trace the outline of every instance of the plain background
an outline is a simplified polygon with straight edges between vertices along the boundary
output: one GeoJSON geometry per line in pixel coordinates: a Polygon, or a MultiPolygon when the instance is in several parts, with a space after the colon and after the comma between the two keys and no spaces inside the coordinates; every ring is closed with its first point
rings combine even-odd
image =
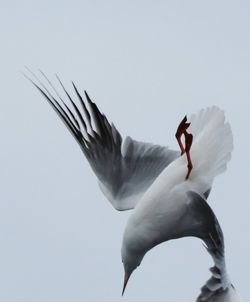
{"type": "Polygon", "coordinates": [[[71,92],[70,80],[74,80],[81,92],[85,89],[106,115],[112,120],[123,135],[130,135],[136,139],[177,147],[174,135],[178,123],[184,115],[214,104],[224,109],[233,129],[235,149],[227,171],[216,179],[209,201],[220,221],[225,234],[228,271],[235,286],[246,301],[249,297],[249,262],[250,246],[249,163],[250,139],[249,135],[250,59],[250,1],[183,1],[109,1],[50,1],[39,1],[1,1],[0,20],[1,43],[0,70],[1,109],[0,114],[1,161],[0,186],[0,300],[5,302],[132,301],[195,301],[201,287],[210,275],[208,269],[213,263],[199,240],[189,238],[165,243],[153,249],[145,258],[141,266],[134,274],[129,283],[125,296],[121,298],[123,271],[120,255],[120,249],[123,230],[130,212],[117,213],[106,200],[98,188],[95,177],[77,145],[63,124],[42,97],[22,75],[26,65],[36,72],[40,68],[54,81],[54,74],[58,73],[71,92]]]}

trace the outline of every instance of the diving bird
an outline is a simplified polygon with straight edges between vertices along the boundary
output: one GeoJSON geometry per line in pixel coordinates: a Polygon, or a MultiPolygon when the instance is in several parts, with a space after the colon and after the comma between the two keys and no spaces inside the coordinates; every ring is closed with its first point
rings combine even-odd
{"type": "MultiPolygon", "coordinates": [[[[67,101],[60,95],[46,76],[42,72],[46,85],[33,73],[34,80],[29,79],[42,94],[65,124],[77,142],[97,177],[99,185],[103,193],[115,208],[120,211],[134,209],[127,223],[124,233],[121,252],[125,275],[124,279],[123,294],[131,274],[141,263],[146,253],[158,244],[170,240],[188,236],[198,237],[204,241],[215,262],[215,267],[222,270],[216,275],[213,271],[213,278],[221,279],[220,288],[225,291],[235,292],[226,277],[224,278],[225,269],[222,269],[217,257],[217,252],[222,253],[223,248],[218,245],[223,241],[217,229],[218,225],[216,218],[206,201],[215,177],[226,169],[233,147],[233,141],[230,126],[226,123],[223,111],[216,107],[204,109],[183,119],[177,128],[176,136],[181,152],[176,151],[165,147],[137,141],[127,136],[124,140],[116,128],[99,110],[85,91],[85,98],[82,97],[74,83],[72,83],[79,105],[72,98],[58,78],[67,101]]],[[[209,296],[205,287],[197,301],[225,301],[223,300],[211,300],[214,290],[209,283],[205,286],[213,293],[209,296]]]]}

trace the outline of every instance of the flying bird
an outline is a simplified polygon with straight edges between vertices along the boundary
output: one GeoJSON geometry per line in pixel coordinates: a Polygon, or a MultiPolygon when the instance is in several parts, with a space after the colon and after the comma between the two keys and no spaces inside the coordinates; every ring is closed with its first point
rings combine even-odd
{"type": "Polygon", "coordinates": [[[127,223],[124,233],[121,252],[125,275],[124,276],[123,294],[131,274],[141,263],[146,253],[158,244],[170,240],[190,236],[198,237],[204,241],[215,263],[211,280],[203,287],[202,292],[197,301],[229,301],[227,300],[215,300],[213,296],[226,292],[234,293],[234,289],[225,273],[223,236],[215,216],[206,201],[210,191],[214,178],[225,170],[233,148],[233,140],[230,125],[226,123],[223,111],[216,107],[204,109],[183,119],[177,128],[176,136],[181,152],[170,149],[166,147],[137,141],[129,137],[123,138],[116,128],[97,107],[86,92],[84,99],[72,81],[72,83],[79,106],[65,88],[59,78],[57,78],[68,101],[66,102],[54,87],[48,78],[42,73],[47,84],[46,85],[34,74],[35,80],[29,79],[42,94],[65,124],[77,142],[97,177],[100,188],[115,209],[120,211],[134,209],[127,223]]]}

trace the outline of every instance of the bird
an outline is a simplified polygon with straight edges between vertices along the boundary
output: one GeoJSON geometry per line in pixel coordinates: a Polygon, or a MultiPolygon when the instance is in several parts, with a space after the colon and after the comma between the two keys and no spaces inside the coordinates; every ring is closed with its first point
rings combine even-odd
{"type": "Polygon", "coordinates": [[[124,268],[124,280],[122,294],[123,295],[129,279],[134,270],[140,265],[147,252],[159,244],[171,240],[189,236],[196,237],[204,242],[215,263],[212,280],[216,287],[210,287],[210,282],[206,283],[197,301],[217,301],[212,299],[225,291],[234,293],[235,291],[228,278],[224,277],[225,268],[218,259],[224,259],[224,248],[223,235],[216,218],[206,200],[209,195],[214,178],[225,170],[233,149],[233,140],[230,125],[225,122],[224,112],[219,108],[215,106],[200,110],[197,114],[187,116],[180,122],[175,135],[180,147],[180,152],[167,147],[138,141],[128,136],[124,139],[116,128],[98,108],[85,90],[83,98],[73,81],[72,85],[80,106],[78,106],[66,89],[58,76],[56,76],[68,101],[61,96],[45,74],[40,72],[46,84],[32,72],[33,79],[25,75],[39,91],[52,107],[76,140],[97,177],[100,189],[117,211],[133,210],[126,225],[122,241],[121,256],[124,268]],[[185,147],[182,141],[183,135],[185,140],[185,147]],[[220,282],[214,282],[214,278],[220,280],[220,282]]]}
{"type": "Polygon", "coordinates": [[[225,170],[233,149],[233,139],[230,125],[226,122],[224,112],[219,108],[214,106],[202,110],[179,123],[183,132],[191,143],[184,147],[180,144],[182,155],[188,151],[187,158],[181,156],[168,165],[145,193],[129,218],[124,233],[122,247],[122,256],[125,272],[123,292],[133,271],[140,265],[147,251],[161,243],[171,240],[189,236],[200,238],[204,243],[214,262],[214,266],[211,270],[212,276],[202,288],[197,302],[205,301],[210,302],[236,302],[241,301],[228,276],[225,262],[223,233],[216,217],[206,200],[209,195],[214,178],[225,170]],[[188,127],[190,134],[185,131],[188,127]]]}

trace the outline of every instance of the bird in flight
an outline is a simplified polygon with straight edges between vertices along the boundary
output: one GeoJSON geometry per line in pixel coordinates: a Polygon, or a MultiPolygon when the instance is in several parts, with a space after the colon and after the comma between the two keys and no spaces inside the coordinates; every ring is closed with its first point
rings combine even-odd
{"type": "Polygon", "coordinates": [[[233,148],[233,140],[230,125],[225,122],[224,112],[215,106],[202,110],[183,119],[177,128],[176,136],[181,152],[166,147],[137,141],[128,136],[124,140],[116,128],[98,108],[85,91],[83,98],[73,82],[72,83],[78,105],[57,76],[65,97],[60,95],[45,74],[41,72],[44,82],[33,73],[34,80],[29,79],[41,93],[64,123],[77,142],[97,177],[99,185],[103,193],[117,211],[134,209],[128,221],[124,232],[121,253],[124,270],[124,277],[123,294],[131,274],[141,263],[147,252],[157,245],[169,240],[190,236],[200,238],[205,244],[215,263],[210,280],[205,284],[197,301],[218,302],[228,301],[229,293],[230,297],[236,293],[226,273],[224,257],[224,246],[223,235],[216,217],[206,201],[210,191],[214,178],[225,170],[233,148]]]}

